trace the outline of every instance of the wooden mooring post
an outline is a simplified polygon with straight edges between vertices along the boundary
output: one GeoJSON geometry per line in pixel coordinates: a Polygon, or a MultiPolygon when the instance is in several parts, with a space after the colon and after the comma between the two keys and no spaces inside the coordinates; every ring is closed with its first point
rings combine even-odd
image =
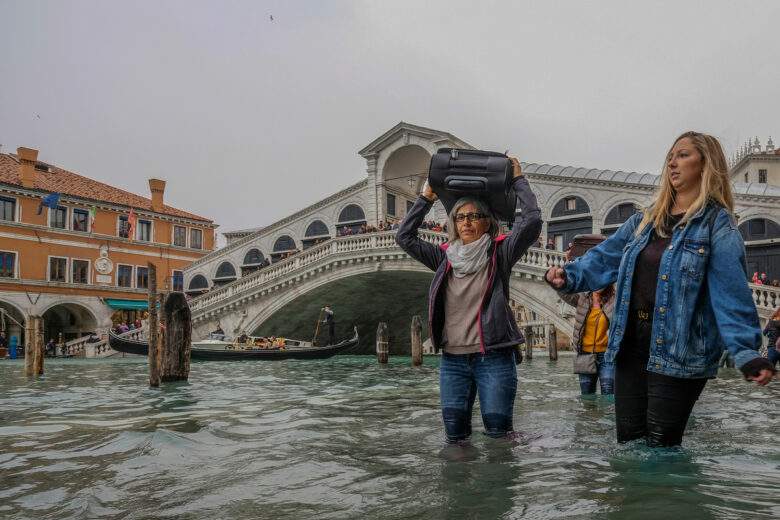
{"type": "Polygon", "coordinates": [[[420,317],[418,315],[414,315],[411,322],[411,329],[410,333],[411,341],[411,355],[412,357],[411,362],[412,366],[421,366],[423,362],[422,330],[422,325],[420,317]]]}
{"type": "Polygon", "coordinates": [[[159,325],[157,303],[158,301],[156,267],[154,263],[147,262],[149,286],[148,295],[148,355],[149,377],[149,385],[152,387],[159,387],[161,381],[160,366],[160,329],[159,325]]]}
{"type": "Polygon", "coordinates": [[[160,332],[162,337],[158,344],[162,346],[161,365],[161,382],[184,381],[188,380],[190,365],[191,343],[191,313],[184,294],[180,292],[170,292],[161,306],[162,316],[158,318],[163,326],[160,332]]]}
{"type": "Polygon", "coordinates": [[[527,361],[531,361],[533,357],[533,346],[534,336],[533,327],[529,326],[524,327],[525,345],[525,358],[527,361]]]}
{"type": "Polygon", "coordinates": [[[557,336],[557,332],[554,324],[548,324],[547,338],[548,350],[550,360],[557,361],[558,359],[557,336]]]}
{"type": "Polygon", "coordinates": [[[376,335],[376,350],[378,362],[381,364],[387,364],[388,362],[389,351],[388,330],[388,325],[384,322],[379,322],[376,335]]]}
{"type": "Polygon", "coordinates": [[[43,318],[39,316],[30,316],[25,324],[25,374],[28,376],[35,376],[44,374],[44,345],[43,318]]]}

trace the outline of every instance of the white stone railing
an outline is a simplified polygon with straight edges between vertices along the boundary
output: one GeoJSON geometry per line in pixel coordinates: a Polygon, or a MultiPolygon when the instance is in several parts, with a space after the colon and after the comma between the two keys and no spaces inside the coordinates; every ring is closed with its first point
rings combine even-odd
{"type": "MultiPolygon", "coordinates": [[[[87,335],[67,342],[61,347],[64,354],[69,356],[93,358],[107,357],[116,353],[111,349],[106,336],[98,342],[87,342],[91,335],[87,335]]],[[[140,328],[129,331],[120,335],[125,338],[140,339],[145,336],[146,328],[140,328]]]]}
{"type": "Polygon", "coordinates": [[[780,287],[776,287],[761,285],[749,284],[753,294],[753,298],[757,308],[765,314],[769,314],[771,313],[780,306],[780,287]]]}
{"type": "MultiPolygon", "coordinates": [[[[254,272],[231,283],[212,290],[205,294],[190,300],[189,304],[192,311],[196,312],[222,302],[298,270],[307,267],[333,255],[359,252],[400,250],[395,240],[396,231],[391,231],[339,237],[331,239],[294,256],[254,272]]],[[[529,248],[512,270],[517,276],[530,272],[541,276],[551,266],[562,266],[566,263],[565,254],[559,251],[536,248],[529,248]]],[[[780,288],[750,284],[756,305],[761,314],[765,314],[780,306],[780,288]]],[[[447,241],[446,234],[419,229],[420,238],[436,245],[440,245],[447,241]]]]}
{"type": "MultiPolygon", "coordinates": [[[[333,238],[328,241],[299,253],[294,256],[264,268],[227,285],[214,289],[203,295],[192,299],[189,304],[192,311],[197,311],[226,300],[235,295],[240,294],[297,270],[314,264],[332,255],[364,251],[400,249],[395,240],[395,231],[356,235],[333,238]]],[[[419,237],[438,246],[446,241],[446,234],[420,230],[419,237]]]]}

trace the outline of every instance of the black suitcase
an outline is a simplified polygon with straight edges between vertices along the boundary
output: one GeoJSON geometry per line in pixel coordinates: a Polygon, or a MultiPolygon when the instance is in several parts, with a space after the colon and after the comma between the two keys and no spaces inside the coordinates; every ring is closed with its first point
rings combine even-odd
{"type": "Polygon", "coordinates": [[[460,198],[468,196],[483,200],[493,212],[498,220],[512,223],[515,214],[516,198],[511,186],[513,174],[512,164],[504,153],[475,150],[441,148],[432,156],[429,171],[429,183],[449,214],[450,210],[460,198]]]}

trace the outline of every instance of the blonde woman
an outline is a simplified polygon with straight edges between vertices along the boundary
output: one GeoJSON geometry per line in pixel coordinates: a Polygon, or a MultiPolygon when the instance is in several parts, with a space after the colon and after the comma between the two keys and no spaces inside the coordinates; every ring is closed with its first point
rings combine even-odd
{"type": "Polygon", "coordinates": [[[721,351],[726,347],[745,377],[761,385],[768,384],[774,373],[774,367],[757,353],[762,341],[757,313],[748,284],[744,245],[733,215],[733,198],[724,154],[716,137],[696,132],[686,132],[676,139],[667,155],[655,200],[647,210],[629,219],[613,236],[562,268],[551,268],[546,275],[547,281],[556,289],[571,293],[595,290],[616,282],[616,306],[610,328],[606,361],[615,363],[615,393],[617,440],[623,442],[644,437],[650,446],[673,446],[681,443],[687,420],[708,379],[716,376],[721,351]]]}

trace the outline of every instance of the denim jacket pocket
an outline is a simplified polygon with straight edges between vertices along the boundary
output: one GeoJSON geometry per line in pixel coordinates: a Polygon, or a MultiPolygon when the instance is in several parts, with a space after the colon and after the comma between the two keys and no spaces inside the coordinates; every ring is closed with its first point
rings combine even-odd
{"type": "Polygon", "coordinates": [[[683,243],[683,253],[681,265],[684,272],[690,277],[696,280],[702,280],[706,271],[707,261],[709,257],[710,247],[709,243],[686,238],[683,243]]]}

